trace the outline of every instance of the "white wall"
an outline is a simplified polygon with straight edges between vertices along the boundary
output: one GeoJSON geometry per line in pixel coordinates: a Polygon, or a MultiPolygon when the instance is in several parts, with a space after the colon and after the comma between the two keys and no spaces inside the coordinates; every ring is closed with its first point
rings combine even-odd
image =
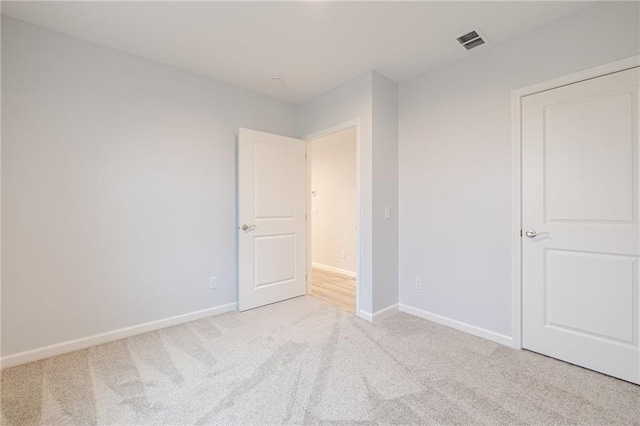
{"type": "Polygon", "coordinates": [[[9,354],[237,301],[235,270],[235,139],[239,126],[292,136],[296,134],[297,106],[5,17],[2,21],[2,247],[2,355],[9,354]],[[219,290],[209,290],[208,277],[219,276],[219,290]]]}
{"type": "Polygon", "coordinates": [[[356,131],[354,127],[310,142],[308,150],[311,157],[311,187],[316,195],[312,196],[312,261],[317,264],[334,268],[356,274],[356,238],[357,232],[356,185],[356,131]],[[344,251],[344,258],[340,255],[344,251]]]}
{"type": "Polygon", "coordinates": [[[398,84],[374,71],[372,88],[373,126],[373,257],[374,297],[373,310],[376,312],[398,303],[398,117],[398,84]],[[390,210],[390,219],[385,219],[385,210],[388,206],[390,210]]]}
{"type": "Polygon", "coordinates": [[[359,241],[359,256],[358,285],[359,305],[357,309],[358,315],[371,315],[373,307],[373,274],[372,255],[373,235],[372,220],[373,192],[372,147],[372,86],[373,72],[368,72],[359,76],[299,107],[299,137],[305,137],[354,120],[359,120],[359,170],[360,180],[359,233],[357,237],[359,241]]]}
{"type": "Polygon", "coordinates": [[[613,3],[604,1],[503,43],[470,53],[469,58],[400,84],[400,142],[399,146],[400,192],[399,278],[401,303],[511,337],[511,246],[511,90],[638,54],[640,37],[638,3],[613,3]],[[415,276],[423,277],[423,291],[415,290],[414,281],[415,276]]]}

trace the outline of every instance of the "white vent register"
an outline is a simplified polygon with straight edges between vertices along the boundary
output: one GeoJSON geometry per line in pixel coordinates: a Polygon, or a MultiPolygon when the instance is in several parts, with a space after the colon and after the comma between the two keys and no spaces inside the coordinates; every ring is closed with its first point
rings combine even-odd
{"type": "Polygon", "coordinates": [[[457,38],[457,40],[466,50],[470,50],[474,48],[482,45],[486,43],[486,38],[483,37],[478,30],[474,30],[457,38]]]}

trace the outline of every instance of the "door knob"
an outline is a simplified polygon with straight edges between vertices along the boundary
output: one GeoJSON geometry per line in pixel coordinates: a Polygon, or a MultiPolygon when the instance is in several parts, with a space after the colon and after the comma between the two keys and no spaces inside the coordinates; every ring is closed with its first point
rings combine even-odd
{"type": "Polygon", "coordinates": [[[246,231],[253,230],[255,227],[255,225],[251,225],[243,224],[241,228],[242,230],[246,232],[246,231]]]}
{"type": "Polygon", "coordinates": [[[528,238],[533,238],[537,236],[537,232],[534,230],[527,230],[525,234],[528,238]]]}

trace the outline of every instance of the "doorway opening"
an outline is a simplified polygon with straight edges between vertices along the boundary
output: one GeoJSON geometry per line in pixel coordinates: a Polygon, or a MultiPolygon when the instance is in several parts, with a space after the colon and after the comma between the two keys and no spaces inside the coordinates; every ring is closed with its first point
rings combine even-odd
{"type": "Polygon", "coordinates": [[[309,139],[307,148],[308,158],[307,163],[309,186],[308,219],[308,248],[309,275],[307,293],[331,304],[344,311],[355,314],[357,303],[358,237],[358,127],[352,124],[309,139]]]}

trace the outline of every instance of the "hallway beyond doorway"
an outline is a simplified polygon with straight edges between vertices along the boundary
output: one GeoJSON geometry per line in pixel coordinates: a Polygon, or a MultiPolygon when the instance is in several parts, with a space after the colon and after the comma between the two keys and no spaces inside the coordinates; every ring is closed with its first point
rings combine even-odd
{"type": "Polygon", "coordinates": [[[312,286],[311,295],[327,302],[346,312],[355,313],[356,297],[356,278],[318,268],[312,268],[312,286]]]}

